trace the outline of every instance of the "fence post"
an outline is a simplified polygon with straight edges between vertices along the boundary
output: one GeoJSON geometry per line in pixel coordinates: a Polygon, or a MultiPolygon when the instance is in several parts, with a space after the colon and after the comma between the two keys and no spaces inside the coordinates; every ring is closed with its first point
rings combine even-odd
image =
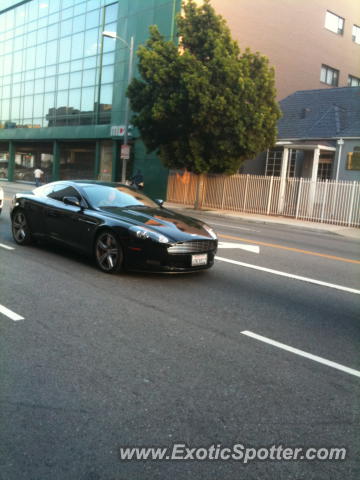
{"type": "Polygon", "coordinates": [[[299,215],[300,204],[301,200],[302,187],[303,183],[303,178],[300,178],[299,187],[297,198],[296,210],[295,217],[297,219],[299,215]]]}
{"type": "Polygon", "coordinates": [[[246,179],[246,183],[244,196],[243,211],[245,211],[246,207],[247,194],[248,188],[249,179],[250,175],[248,174],[247,173],[246,179]]]}
{"type": "Polygon", "coordinates": [[[353,209],[354,198],[355,194],[356,181],[354,181],[352,186],[351,197],[350,204],[350,208],[348,220],[348,225],[350,228],[351,224],[351,221],[353,209]]]}
{"type": "Polygon", "coordinates": [[[322,208],[321,215],[321,223],[323,223],[324,217],[325,206],[327,193],[328,183],[328,179],[326,179],[325,183],[324,192],[322,208]]]}
{"type": "Polygon", "coordinates": [[[196,195],[194,207],[196,209],[201,209],[202,202],[203,198],[204,180],[204,175],[202,174],[197,175],[196,195]]]}
{"type": "Polygon", "coordinates": [[[273,181],[274,177],[272,175],[271,177],[269,191],[268,201],[267,208],[267,214],[268,216],[270,212],[271,202],[272,193],[273,185],[273,181]]]}
{"type": "Polygon", "coordinates": [[[282,214],[284,209],[287,178],[287,171],[289,155],[289,149],[285,147],[284,146],[283,156],[281,165],[280,180],[279,198],[278,201],[277,214],[282,214]]]}
{"type": "Polygon", "coordinates": [[[222,195],[221,205],[221,209],[223,209],[224,205],[225,198],[226,182],[227,178],[228,177],[224,176],[223,188],[222,195]]]}

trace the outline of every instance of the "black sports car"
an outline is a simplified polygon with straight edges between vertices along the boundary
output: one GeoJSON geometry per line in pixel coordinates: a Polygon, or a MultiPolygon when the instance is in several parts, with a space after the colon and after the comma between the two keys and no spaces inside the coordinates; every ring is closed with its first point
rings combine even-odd
{"type": "Polygon", "coordinates": [[[110,273],[123,269],[175,272],[195,271],[210,268],[213,264],[217,246],[217,237],[213,229],[196,219],[181,215],[163,207],[161,201],[154,201],[139,191],[121,184],[86,181],[62,181],[50,183],[25,193],[18,193],[14,197],[11,209],[12,232],[16,244],[25,245],[37,238],[54,240],[94,256],[97,265],[102,271],[110,273]]]}

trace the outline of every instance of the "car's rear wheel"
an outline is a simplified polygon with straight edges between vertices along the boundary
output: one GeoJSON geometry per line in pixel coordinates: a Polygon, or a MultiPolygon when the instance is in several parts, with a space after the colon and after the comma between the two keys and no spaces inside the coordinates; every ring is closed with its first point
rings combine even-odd
{"type": "Polygon", "coordinates": [[[12,217],[12,231],[13,237],[16,243],[20,245],[26,245],[32,243],[32,235],[26,218],[25,213],[22,209],[17,209],[14,213],[12,217]]]}
{"type": "Polygon", "coordinates": [[[123,251],[119,241],[113,233],[109,231],[102,231],[97,237],[95,243],[95,260],[97,265],[103,272],[108,273],[113,273],[117,272],[121,270],[123,265],[123,251]]]}

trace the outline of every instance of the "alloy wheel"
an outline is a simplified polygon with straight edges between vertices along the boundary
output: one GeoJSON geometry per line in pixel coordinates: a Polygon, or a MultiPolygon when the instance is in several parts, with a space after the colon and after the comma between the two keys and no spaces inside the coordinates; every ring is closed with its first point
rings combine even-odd
{"type": "Polygon", "coordinates": [[[96,260],[99,267],[102,270],[109,273],[118,270],[121,265],[122,259],[122,253],[121,248],[117,240],[114,235],[109,232],[104,232],[99,235],[96,241],[95,252],[96,260]]]}
{"type": "Polygon", "coordinates": [[[14,239],[18,244],[25,244],[30,242],[31,236],[27,222],[24,212],[22,210],[18,210],[14,215],[12,222],[12,231],[14,239]]]}

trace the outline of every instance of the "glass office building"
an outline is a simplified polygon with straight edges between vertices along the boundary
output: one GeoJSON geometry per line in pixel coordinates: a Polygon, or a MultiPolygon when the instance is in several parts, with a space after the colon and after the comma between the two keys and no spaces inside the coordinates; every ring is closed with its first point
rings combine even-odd
{"type": "MultiPolygon", "coordinates": [[[[120,148],[123,139],[126,103],[125,93],[127,85],[130,56],[129,45],[131,36],[135,38],[135,48],[146,40],[149,26],[156,23],[165,37],[176,41],[174,29],[176,13],[180,10],[180,0],[39,0],[19,1],[3,0],[0,4],[0,178],[21,181],[32,181],[34,168],[39,167],[43,170],[47,181],[72,178],[119,180],[121,172],[120,148]],[[107,38],[102,35],[103,31],[117,32],[118,39],[107,38]]],[[[166,172],[154,155],[148,155],[136,132],[131,130],[130,138],[132,157],[128,167],[133,169],[140,168],[144,173],[149,193],[162,196],[166,185],[166,172]]]]}

